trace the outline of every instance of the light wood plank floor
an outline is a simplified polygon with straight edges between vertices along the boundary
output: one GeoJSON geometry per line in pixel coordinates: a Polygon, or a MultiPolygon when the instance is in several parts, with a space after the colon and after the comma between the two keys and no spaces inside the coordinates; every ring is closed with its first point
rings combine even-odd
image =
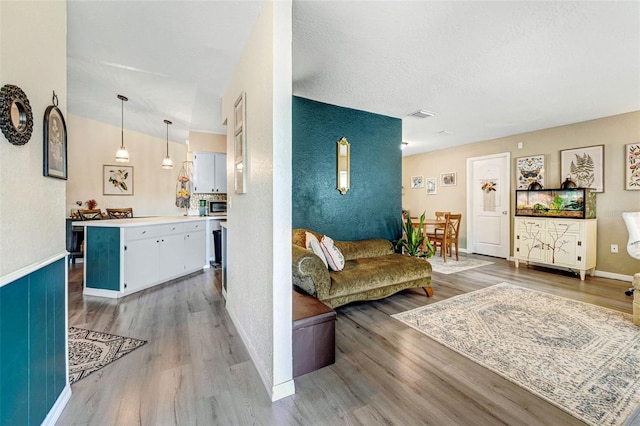
{"type": "Polygon", "coordinates": [[[70,266],[69,283],[70,325],[148,340],[146,345],[73,385],[73,394],[59,421],[60,425],[382,425],[576,425],[582,423],[561,410],[388,316],[505,281],[536,290],[571,298],[630,313],[633,298],[623,295],[630,283],[592,277],[583,282],[576,277],[539,268],[515,267],[504,259],[485,258],[496,264],[449,275],[433,273],[434,297],[428,299],[421,289],[407,290],[380,301],[351,304],[337,309],[336,364],[295,379],[296,395],[271,403],[226,311],[220,289],[219,270],[209,270],[118,300],[82,296],[82,264],[70,266]]]}

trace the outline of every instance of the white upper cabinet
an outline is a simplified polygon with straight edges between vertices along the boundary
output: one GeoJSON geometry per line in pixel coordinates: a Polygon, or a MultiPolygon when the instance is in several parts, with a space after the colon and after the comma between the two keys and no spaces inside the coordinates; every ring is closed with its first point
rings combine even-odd
{"type": "Polygon", "coordinates": [[[195,152],[193,155],[193,173],[194,193],[226,193],[226,154],[222,153],[206,152],[195,152]]]}

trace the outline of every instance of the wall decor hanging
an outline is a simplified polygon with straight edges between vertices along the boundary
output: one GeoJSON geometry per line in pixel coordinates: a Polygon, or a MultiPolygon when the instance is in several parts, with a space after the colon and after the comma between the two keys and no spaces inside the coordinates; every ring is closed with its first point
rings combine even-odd
{"type": "Polygon", "coordinates": [[[437,178],[433,177],[434,178],[426,178],[426,191],[427,195],[436,195],[437,193],[437,178]]]}
{"type": "Polygon", "coordinates": [[[537,183],[544,188],[545,160],[544,155],[536,155],[534,156],[516,158],[517,189],[528,189],[532,184],[537,183]]]}
{"type": "Polygon", "coordinates": [[[412,176],[411,179],[411,188],[413,189],[424,188],[424,177],[422,176],[412,176]]]}
{"type": "Polygon", "coordinates": [[[440,178],[441,179],[440,184],[442,186],[456,186],[457,184],[457,179],[456,172],[450,172],[446,173],[441,173],[440,178]]]}
{"type": "Polygon", "coordinates": [[[67,180],[68,175],[67,168],[67,134],[65,121],[62,113],[58,108],[58,97],[53,90],[52,104],[46,108],[43,123],[43,176],[67,180]]]}
{"type": "Polygon", "coordinates": [[[596,146],[585,147],[559,151],[561,154],[561,169],[560,176],[563,181],[569,175],[571,181],[575,183],[578,188],[591,188],[593,192],[604,192],[604,145],[598,145],[596,146]]]}
{"type": "Polygon", "coordinates": [[[103,165],[103,195],[133,195],[133,166],[115,165],[103,165]]]}
{"type": "Polygon", "coordinates": [[[18,86],[7,84],[0,89],[0,129],[9,142],[15,145],[25,145],[30,139],[33,128],[33,117],[31,107],[28,99],[26,95],[18,86]]]}
{"type": "Polygon", "coordinates": [[[625,147],[625,168],[626,172],[625,187],[626,190],[640,190],[640,143],[628,144],[625,147]]]}
{"type": "Polygon", "coordinates": [[[246,96],[244,91],[238,98],[234,104],[234,180],[235,192],[241,194],[246,193],[246,168],[247,164],[246,160],[247,156],[246,149],[247,149],[246,134],[246,96]]]}

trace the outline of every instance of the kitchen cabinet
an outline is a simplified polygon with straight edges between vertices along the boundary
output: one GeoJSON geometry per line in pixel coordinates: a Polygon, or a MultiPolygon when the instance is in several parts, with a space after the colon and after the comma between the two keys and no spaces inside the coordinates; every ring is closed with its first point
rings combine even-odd
{"type": "Polygon", "coordinates": [[[597,219],[580,219],[538,218],[515,216],[514,249],[515,266],[518,267],[520,261],[538,263],[579,270],[581,280],[585,280],[585,274],[588,269],[593,276],[596,264],[597,230],[597,219]]]}
{"type": "Polygon", "coordinates": [[[206,152],[195,152],[193,155],[193,173],[194,193],[226,193],[227,180],[226,165],[226,154],[222,153],[206,152]]]}

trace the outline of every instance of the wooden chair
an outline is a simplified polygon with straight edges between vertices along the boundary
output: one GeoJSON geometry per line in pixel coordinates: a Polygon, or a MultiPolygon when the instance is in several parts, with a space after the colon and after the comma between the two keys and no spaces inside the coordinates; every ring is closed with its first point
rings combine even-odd
{"type": "Polygon", "coordinates": [[[133,217],[133,213],[132,208],[107,208],[106,210],[109,219],[118,219],[131,218],[133,217]]]}
{"type": "Polygon", "coordinates": [[[81,220],[98,220],[102,219],[102,214],[101,209],[87,209],[85,210],[78,210],[78,214],[79,214],[81,220]]]}
{"type": "MultiPolygon", "coordinates": [[[[434,232],[427,233],[427,238],[435,237],[440,236],[444,233],[445,225],[435,225],[433,231],[434,232]]],[[[447,214],[450,214],[450,212],[445,212],[437,211],[436,210],[435,215],[436,220],[445,220],[447,214]]]]}
{"type": "Polygon", "coordinates": [[[450,258],[452,255],[452,245],[455,245],[456,260],[459,260],[459,248],[458,243],[459,231],[462,214],[452,214],[446,213],[445,218],[446,222],[443,234],[432,235],[428,237],[436,250],[440,246],[440,252],[444,262],[446,262],[447,254],[450,258]]]}

